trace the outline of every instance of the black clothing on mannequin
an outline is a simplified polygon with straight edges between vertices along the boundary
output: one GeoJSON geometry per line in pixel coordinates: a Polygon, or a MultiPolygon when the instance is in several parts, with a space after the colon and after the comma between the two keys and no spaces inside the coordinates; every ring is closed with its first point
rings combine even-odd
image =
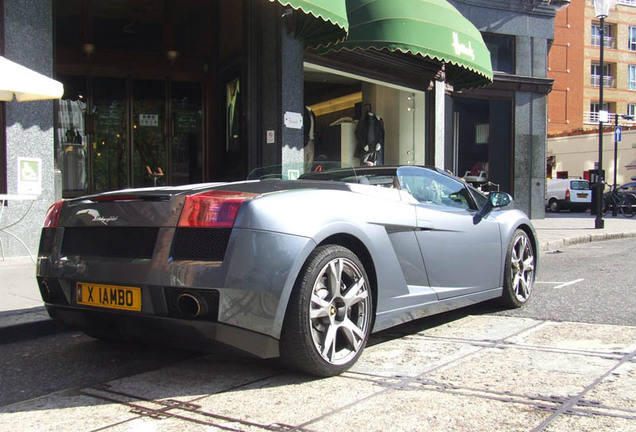
{"type": "Polygon", "coordinates": [[[357,140],[357,144],[355,156],[361,159],[363,165],[383,165],[383,151],[385,135],[383,119],[371,112],[366,112],[359,121],[355,131],[355,135],[357,140]]]}

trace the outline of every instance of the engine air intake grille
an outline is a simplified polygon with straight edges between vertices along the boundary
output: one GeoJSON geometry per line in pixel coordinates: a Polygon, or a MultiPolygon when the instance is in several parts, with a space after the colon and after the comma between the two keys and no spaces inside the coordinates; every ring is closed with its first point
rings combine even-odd
{"type": "Polygon", "coordinates": [[[231,229],[220,228],[216,229],[190,228],[177,228],[174,239],[172,256],[174,260],[222,261],[224,257],[229,240],[231,229]]]}
{"type": "Polygon", "coordinates": [[[135,259],[148,259],[152,258],[159,228],[139,227],[70,227],[65,229],[61,252],[63,256],[75,256],[135,259]]]}

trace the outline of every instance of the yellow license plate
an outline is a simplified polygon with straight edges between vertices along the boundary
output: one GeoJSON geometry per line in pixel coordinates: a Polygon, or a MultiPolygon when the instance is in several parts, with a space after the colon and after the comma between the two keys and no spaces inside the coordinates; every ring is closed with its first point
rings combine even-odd
{"type": "Polygon", "coordinates": [[[107,308],[123,310],[141,311],[141,288],[137,287],[116,286],[100,284],[78,282],[76,286],[76,299],[78,304],[107,308]]]}
{"type": "Polygon", "coordinates": [[[580,193],[576,195],[578,196],[576,197],[581,198],[587,198],[588,196],[588,194],[580,193]]]}

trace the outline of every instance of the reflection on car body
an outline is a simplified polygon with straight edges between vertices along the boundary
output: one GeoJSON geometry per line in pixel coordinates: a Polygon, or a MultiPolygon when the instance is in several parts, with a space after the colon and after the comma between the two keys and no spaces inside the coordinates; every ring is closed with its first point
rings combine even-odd
{"type": "Polygon", "coordinates": [[[52,206],[45,220],[39,252],[37,279],[49,314],[58,321],[82,330],[93,337],[147,340],[210,350],[217,342],[263,358],[279,357],[293,368],[321,376],[335,375],[351,367],[362,353],[370,334],[413,319],[496,298],[511,308],[523,305],[531,295],[537,263],[537,243],[534,228],[524,213],[511,207],[509,195],[495,191],[488,197],[452,175],[434,168],[413,166],[341,168],[303,174],[297,181],[283,180],[283,172],[270,169],[260,172],[267,179],[116,191],[59,202],[52,206]],[[110,218],[107,224],[84,215],[89,211],[110,218]],[[89,288],[106,296],[89,298],[89,288]]]}

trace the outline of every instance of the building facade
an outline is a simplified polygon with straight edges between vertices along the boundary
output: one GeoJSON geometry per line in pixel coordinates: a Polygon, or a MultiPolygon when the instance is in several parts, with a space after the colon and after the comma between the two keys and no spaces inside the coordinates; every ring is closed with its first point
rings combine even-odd
{"type": "MultiPolygon", "coordinates": [[[[466,95],[456,94],[452,97],[453,115],[456,131],[449,127],[449,138],[455,140],[460,150],[454,154],[461,162],[465,136],[460,130],[467,127],[466,117],[475,116],[477,125],[486,121],[490,130],[487,146],[477,145],[473,147],[482,159],[486,158],[491,172],[488,177],[503,190],[513,193],[516,206],[529,214],[531,218],[544,218],[545,165],[547,97],[552,87],[552,79],[547,76],[547,61],[549,49],[554,36],[554,17],[557,9],[566,8],[570,2],[483,0],[451,1],[482,33],[491,53],[494,75],[494,84],[466,95]]],[[[454,147],[447,143],[447,150],[454,147]]]]}
{"type": "Polygon", "coordinates": [[[557,13],[555,20],[555,38],[549,57],[549,77],[554,79],[553,89],[548,98],[548,177],[564,176],[587,177],[598,161],[599,87],[603,83],[603,109],[609,112],[609,121],[605,123],[603,161],[606,179],[612,183],[615,171],[618,185],[629,181],[630,174],[625,166],[636,158],[636,149],[632,133],[626,133],[636,126],[635,120],[624,117],[636,115],[636,2],[632,0],[616,0],[604,22],[604,68],[600,70],[600,20],[596,18],[592,0],[572,2],[567,9],[557,13]],[[616,172],[614,168],[614,125],[622,126],[624,133],[617,145],[616,172]]]}
{"type": "MultiPolygon", "coordinates": [[[[40,159],[42,192],[35,202],[10,202],[3,216],[8,219],[28,214],[21,223],[10,228],[11,235],[0,233],[5,256],[19,256],[36,252],[40,226],[47,208],[55,200],[122,188],[170,185],[269,176],[292,178],[307,170],[321,169],[331,163],[357,165],[365,163],[436,165],[513,194],[517,206],[534,218],[542,218],[545,175],[546,99],[553,83],[547,76],[547,56],[553,33],[556,7],[567,2],[528,0],[406,0],[400,4],[426,17],[413,38],[386,46],[371,46],[364,15],[353,13],[376,2],[346,0],[350,21],[358,19],[350,32],[336,20],[324,20],[292,6],[296,2],[265,0],[113,0],[103,3],[89,0],[2,1],[2,55],[63,82],[66,92],[58,102],[2,103],[3,141],[0,168],[0,193],[16,194],[18,158],[40,159]],[[355,133],[359,123],[381,127],[382,145],[362,153],[355,133]],[[447,50],[437,58],[432,47],[423,45],[444,30],[433,27],[440,20],[450,28],[447,50]],[[491,53],[487,66],[479,50],[483,44],[491,53]],[[479,42],[467,40],[478,29],[479,42]],[[483,71],[492,67],[495,78],[483,71]]],[[[385,26],[396,31],[402,26],[388,15],[385,26]]]]}

